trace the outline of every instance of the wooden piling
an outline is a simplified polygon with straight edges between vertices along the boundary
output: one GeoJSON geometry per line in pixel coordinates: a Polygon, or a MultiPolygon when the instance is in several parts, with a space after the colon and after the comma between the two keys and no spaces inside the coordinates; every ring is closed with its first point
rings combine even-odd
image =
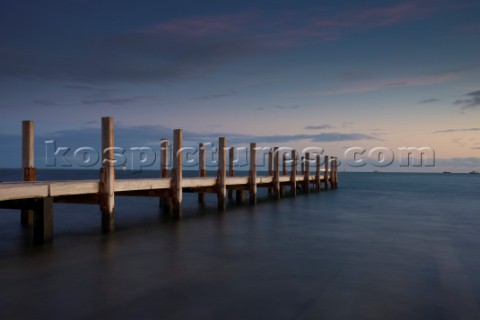
{"type": "Polygon", "coordinates": [[[35,200],[35,204],[33,224],[33,238],[34,244],[42,244],[51,242],[53,239],[53,197],[46,197],[44,198],[40,198],[35,200]]]}
{"type": "MultiPolygon", "coordinates": [[[[199,176],[201,177],[205,177],[207,176],[206,167],[206,157],[205,146],[202,142],[199,145],[199,176]]],[[[199,192],[198,195],[198,202],[200,203],[204,203],[205,201],[205,193],[203,192],[199,192]]]]}
{"type": "Polygon", "coordinates": [[[304,192],[308,194],[310,191],[310,155],[307,151],[307,153],[305,153],[304,164],[304,192]]]}
{"type": "Polygon", "coordinates": [[[114,182],[115,178],[114,163],[114,121],[112,117],[102,117],[102,165],[100,177],[100,193],[101,201],[102,223],[102,231],[106,233],[114,231],[114,182]]]}
{"type": "Polygon", "coordinates": [[[324,180],[324,186],[325,190],[328,190],[329,186],[329,157],[327,154],[324,159],[325,163],[324,180]]]}
{"type": "MultiPolygon", "coordinates": [[[[271,149],[270,150],[268,153],[268,176],[273,177],[273,153],[271,149]]],[[[271,195],[272,193],[272,188],[270,187],[268,187],[268,194],[271,195]]]]}
{"type": "MultiPolygon", "coordinates": [[[[282,154],[282,176],[287,176],[287,154],[288,153],[284,152],[282,154]]],[[[280,192],[281,196],[284,196],[285,194],[285,184],[280,184],[280,192]]]]}
{"type": "Polygon", "coordinates": [[[318,192],[320,192],[321,188],[321,178],[320,174],[321,170],[321,159],[319,154],[317,154],[316,157],[316,163],[315,186],[315,190],[318,192]]]}
{"type": "Polygon", "coordinates": [[[274,195],[276,199],[280,199],[281,197],[280,191],[279,172],[279,149],[278,147],[274,147],[274,156],[273,175],[273,185],[274,195]]]}
{"type": "Polygon", "coordinates": [[[182,214],[182,204],[183,196],[182,192],[183,164],[183,134],[182,129],[174,129],[173,146],[173,165],[171,181],[172,195],[172,214],[173,218],[181,218],[182,214]]]}
{"type": "Polygon", "coordinates": [[[217,188],[218,208],[221,212],[226,209],[226,137],[219,137],[218,154],[218,160],[217,183],[217,188]]]}
{"type": "Polygon", "coordinates": [[[257,176],[256,165],[256,143],[250,143],[250,161],[249,182],[249,193],[250,203],[254,205],[255,204],[257,203],[257,187],[256,180],[257,176]]]}
{"type": "Polygon", "coordinates": [[[162,139],[160,145],[160,161],[161,177],[164,178],[168,178],[169,174],[169,146],[169,141],[166,139],[162,139]]]}
{"type": "Polygon", "coordinates": [[[296,188],[296,183],[297,163],[297,157],[296,150],[292,150],[291,153],[292,160],[291,169],[291,178],[290,176],[291,192],[294,197],[295,197],[297,192],[296,188]]]}
{"type": "Polygon", "coordinates": [[[332,162],[331,187],[333,189],[337,189],[337,158],[333,158],[332,162]]]}
{"type": "MultiPolygon", "coordinates": [[[[234,169],[235,150],[234,147],[230,147],[229,149],[228,168],[228,176],[230,177],[234,177],[235,174],[234,169]]],[[[233,200],[233,198],[234,190],[228,190],[228,198],[229,200],[233,200]]]]}
{"type": "MultiPolygon", "coordinates": [[[[22,122],[22,181],[36,181],[36,170],[34,166],[34,121],[27,120],[22,122]]],[[[21,209],[21,226],[28,227],[32,226],[34,217],[34,211],[30,209],[21,209]]]]}
{"type": "MultiPolygon", "coordinates": [[[[160,145],[160,162],[161,178],[169,178],[169,139],[162,139],[160,145]]],[[[167,214],[171,214],[172,207],[171,196],[160,196],[160,206],[163,213],[167,214]]]]}

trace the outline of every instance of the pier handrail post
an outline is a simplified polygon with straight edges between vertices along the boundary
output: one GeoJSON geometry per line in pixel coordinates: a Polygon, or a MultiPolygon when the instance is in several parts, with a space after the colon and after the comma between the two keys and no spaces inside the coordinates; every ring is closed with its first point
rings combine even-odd
{"type": "MultiPolygon", "coordinates": [[[[36,181],[36,170],[34,166],[34,122],[30,120],[26,120],[22,122],[22,181],[36,181]]],[[[25,227],[29,227],[33,225],[34,211],[30,209],[21,209],[21,225],[25,227]]]]}
{"type": "Polygon", "coordinates": [[[321,188],[321,180],[320,171],[321,159],[320,154],[317,154],[316,157],[316,168],[315,183],[316,191],[319,192],[320,192],[321,188]]]}
{"type": "MultiPolygon", "coordinates": [[[[161,178],[169,178],[169,139],[161,139],[160,146],[160,162],[161,178]]],[[[171,197],[164,195],[160,197],[160,205],[162,212],[166,214],[170,214],[172,208],[171,197]]]]}
{"type": "Polygon", "coordinates": [[[256,180],[257,176],[256,165],[256,152],[257,150],[256,143],[250,143],[250,155],[249,159],[250,159],[249,181],[249,194],[250,204],[256,204],[257,200],[257,187],[256,180]]]}
{"type": "Polygon", "coordinates": [[[182,129],[175,129],[173,139],[173,164],[171,182],[172,194],[173,210],[172,214],[174,218],[181,218],[182,214],[182,208],[183,192],[182,188],[183,168],[183,152],[182,147],[183,141],[183,136],[182,129]]]}
{"type": "Polygon", "coordinates": [[[304,192],[308,194],[310,191],[310,156],[309,152],[307,152],[305,153],[304,164],[304,192]]]}
{"type": "Polygon", "coordinates": [[[327,154],[324,159],[325,163],[324,180],[324,186],[325,190],[328,190],[329,186],[328,183],[329,185],[329,157],[327,154]]]}
{"type": "MultiPolygon", "coordinates": [[[[205,177],[207,176],[206,171],[206,156],[205,147],[204,143],[200,143],[199,146],[199,176],[201,177],[205,177]]],[[[204,203],[205,199],[205,193],[203,192],[199,192],[198,195],[198,202],[200,203],[204,203]]]]}
{"type": "Polygon", "coordinates": [[[114,122],[113,117],[102,117],[102,165],[100,179],[100,194],[101,200],[102,222],[102,230],[104,233],[113,232],[115,227],[114,222],[114,206],[115,202],[114,189],[115,172],[114,165],[115,160],[114,157],[114,122]]]}
{"type": "Polygon", "coordinates": [[[280,191],[279,172],[279,149],[278,147],[274,147],[274,162],[273,183],[274,195],[276,199],[280,199],[281,195],[280,196],[280,191]]]}
{"type": "Polygon", "coordinates": [[[291,176],[290,180],[291,186],[291,192],[294,197],[296,196],[296,183],[297,163],[297,155],[296,150],[292,150],[291,153],[292,160],[291,169],[291,176]]]}
{"type": "Polygon", "coordinates": [[[221,212],[226,209],[226,137],[219,137],[218,154],[218,160],[217,183],[217,188],[218,208],[221,212]]]}
{"type": "MultiPolygon", "coordinates": [[[[228,164],[229,177],[234,177],[235,173],[234,169],[235,151],[234,147],[230,147],[229,150],[229,166],[228,164]]],[[[235,190],[228,190],[228,198],[229,200],[233,200],[233,191],[235,190]]]]}

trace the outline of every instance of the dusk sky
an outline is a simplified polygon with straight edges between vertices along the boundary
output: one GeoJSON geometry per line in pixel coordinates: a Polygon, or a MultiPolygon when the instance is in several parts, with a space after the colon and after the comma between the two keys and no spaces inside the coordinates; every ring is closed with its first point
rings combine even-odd
{"type": "Polygon", "coordinates": [[[480,2],[475,0],[349,1],[264,0],[260,1],[147,1],[51,0],[39,1],[5,0],[0,3],[0,141],[4,147],[0,167],[19,167],[21,120],[35,120],[37,167],[45,167],[45,140],[56,139],[61,146],[99,145],[101,116],[114,116],[116,123],[116,144],[123,147],[148,145],[157,146],[160,138],[170,136],[173,128],[184,128],[186,145],[215,140],[224,134],[230,142],[245,146],[250,140],[261,145],[303,147],[317,146],[341,158],[346,147],[360,146],[369,149],[382,146],[396,150],[401,147],[431,147],[436,151],[437,168],[425,168],[424,171],[480,171],[480,2]]]}

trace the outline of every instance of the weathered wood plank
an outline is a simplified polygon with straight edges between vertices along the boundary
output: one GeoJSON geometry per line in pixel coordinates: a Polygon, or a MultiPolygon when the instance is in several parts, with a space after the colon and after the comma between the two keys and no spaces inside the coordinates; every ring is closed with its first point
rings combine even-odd
{"type": "MultiPolygon", "coordinates": [[[[234,168],[235,152],[235,148],[234,147],[230,147],[229,149],[228,166],[228,176],[230,177],[234,177],[235,173],[234,168]]],[[[229,200],[233,200],[233,190],[228,190],[228,198],[229,200]]]]}
{"type": "Polygon", "coordinates": [[[290,183],[291,185],[291,192],[293,196],[296,196],[296,192],[297,192],[296,188],[297,174],[297,154],[296,150],[292,150],[291,153],[292,160],[291,169],[290,183]]]}

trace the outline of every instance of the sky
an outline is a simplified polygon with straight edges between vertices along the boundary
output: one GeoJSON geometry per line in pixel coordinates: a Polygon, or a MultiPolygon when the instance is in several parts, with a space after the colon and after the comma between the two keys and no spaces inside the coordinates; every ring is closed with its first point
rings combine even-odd
{"type": "MultiPolygon", "coordinates": [[[[378,147],[392,150],[396,161],[383,171],[480,171],[480,2],[475,0],[317,1],[300,0],[206,1],[180,0],[176,1],[50,0],[37,1],[3,0],[0,5],[0,142],[5,151],[0,159],[0,167],[18,167],[20,163],[21,120],[35,120],[36,167],[45,167],[48,150],[44,141],[54,140],[58,146],[99,148],[101,116],[112,116],[115,120],[116,145],[127,149],[133,146],[151,146],[158,149],[160,137],[171,138],[173,128],[183,128],[186,145],[196,146],[200,142],[216,142],[218,136],[226,136],[229,145],[246,146],[252,141],[264,146],[294,147],[300,150],[307,147],[317,147],[347,163],[344,151],[353,147],[365,149],[363,156],[378,147]],[[399,168],[399,148],[428,147],[435,151],[435,167],[399,168]]],[[[363,169],[346,167],[352,171],[363,169]]]]}

